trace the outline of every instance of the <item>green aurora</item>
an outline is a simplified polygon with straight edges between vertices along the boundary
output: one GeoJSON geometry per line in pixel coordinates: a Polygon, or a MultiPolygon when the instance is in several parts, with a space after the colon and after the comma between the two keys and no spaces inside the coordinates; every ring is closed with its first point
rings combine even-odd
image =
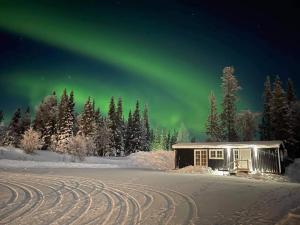
{"type": "MultiPolygon", "coordinates": [[[[176,128],[183,122],[194,133],[199,135],[203,132],[208,110],[208,94],[214,89],[220,104],[221,95],[220,88],[220,78],[222,69],[227,63],[240,58],[239,48],[233,49],[230,57],[224,56],[216,68],[212,69],[212,56],[209,52],[218,50],[217,56],[221,55],[229,49],[219,41],[213,41],[207,33],[198,31],[194,35],[198,38],[191,38],[177,31],[177,21],[166,22],[160,14],[158,23],[148,11],[142,11],[131,9],[124,10],[101,4],[88,0],[83,8],[77,1],[65,1],[59,2],[44,1],[38,4],[33,1],[0,1],[0,30],[14,36],[21,37],[28,41],[44,48],[59,52],[65,59],[69,56],[77,58],[76,63],[62,62],[48,54],[40,66],[34,55],[33,60],[13,62],[13,66],[0,70],[1,83],[4,88],[5,93],[22,99],[22,103],[26,103],[33,107],[41,101],[42,97],[50,93],[54,90],[60,94],[65,87],[69,91],[74,89],[78,111],[82,107],[88,96],[92,96],[103,113],[107,113],[110,96],[123,96],[125,118],[130,109],[134,107],[136,99],[149,105],[152,125],[170,128],[176,128]],[[77,65],[86,62],[97,66],[93,69],[85,69],[90,66],[82,67],[77,65]],[[98,69],[102,66],[109,69],[98,69]]],[[[259,108],[253,105],[257,96],[247,97],[247,91],[242,92],[239,108],[259,108]]],[[[252,88],[251,82],[257,78],[243,78],[241,86],[248,88],[252,88]]]]}

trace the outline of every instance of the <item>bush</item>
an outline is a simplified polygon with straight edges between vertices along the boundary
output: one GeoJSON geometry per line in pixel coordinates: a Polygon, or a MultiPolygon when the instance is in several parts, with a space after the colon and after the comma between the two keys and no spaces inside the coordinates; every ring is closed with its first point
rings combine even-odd
{"type": "Polygon", "coordinates": [[[67,148],[69,153],[74,156],[73,161],[77,160],[76,159],[76,158],[80,160],[81,161],[83,161],[86,155],[94,149],[95,147],[94,141],[90,138],[86,137],[82,135],[75,135],[77,136],[70,137],[68,140],[67,148]]]}
{"type": "Polygon", "coordinates": [[[35,149],[36,150],[40,149],[42,145],[41,136],[39,132],[35,131],[31,128],[27,130],[22,137],[21,142],[21,148],[28,154],[33,153],[35,149]]]}

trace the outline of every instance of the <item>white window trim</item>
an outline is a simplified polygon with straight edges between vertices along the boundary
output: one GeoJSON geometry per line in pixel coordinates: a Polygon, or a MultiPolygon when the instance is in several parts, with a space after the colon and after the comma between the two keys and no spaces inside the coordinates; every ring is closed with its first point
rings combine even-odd
{"type": "Polygon", "coordinates": [[[221,159],[219,160],[224,159],[224,149],[209,149],[209,159],[221,159]],[[222,151],[222,157],[218,157],[217,155],[217,151],[222,151]],[[215,157],[212,157],[211,154],[213,152],[215,152],[215,157]]]}

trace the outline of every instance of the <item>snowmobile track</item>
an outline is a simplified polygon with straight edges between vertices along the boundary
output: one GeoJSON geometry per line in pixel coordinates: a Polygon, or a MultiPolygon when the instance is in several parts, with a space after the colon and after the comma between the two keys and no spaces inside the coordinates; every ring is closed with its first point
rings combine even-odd
{"type": "Polygon", "coordinates": [[[0,207],[0,224],[90,224],[172,224],[176,223],[185,224],[194,224],[193,222],[197,217],[197,208],[195,203],[191,197],[177,191],[159,188],[133,183],[104,182],[100,180],[92,178],[65,176],[22,174],[4,172],[0,174],[0,189],[2,196],[0,207]],[[186,215],[175,218],[178,210],[186,209],[186,215]]]}

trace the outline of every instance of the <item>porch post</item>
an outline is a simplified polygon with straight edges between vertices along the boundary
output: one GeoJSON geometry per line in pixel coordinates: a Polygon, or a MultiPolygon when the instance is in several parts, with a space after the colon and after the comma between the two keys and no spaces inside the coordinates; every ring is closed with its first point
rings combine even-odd
{"type": "Polygon", "coordinates": [[[279,147],[277,147],[278,158],[279,170],[279,174],[281,174],[281,161],[280,156],[279,147]]]}

